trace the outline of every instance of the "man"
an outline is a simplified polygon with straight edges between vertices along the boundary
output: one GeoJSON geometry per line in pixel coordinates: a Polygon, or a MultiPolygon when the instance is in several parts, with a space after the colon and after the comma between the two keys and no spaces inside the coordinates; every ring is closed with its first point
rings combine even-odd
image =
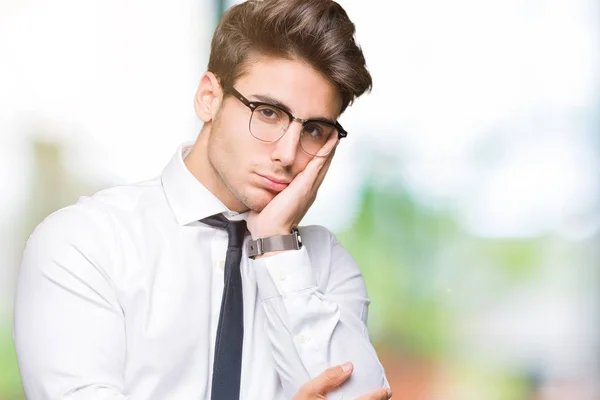
{"type": "Polygon", "coordinates": [[[213,37],[208,70],[201,79],[193,107],[204,125],[195,143],[182,144],[160,177],[138,184],[107,189],[54,213],[37,227],[26,246],[17,289],[14,336],[25,393],[31,399],[310,399],[323,397],[352,399],[370,391],[366,398],[385,399],[390,397],[384,371],[371,344],[366,327],[368,299],[360,271],[348,253],[324,227],[296,227],[315,199],[339,141],[347,133],[336,120],[351,102],[372,86],[361,50],[354,41],[354,26],[338,3],[328,0],[251,1],[232,7],[223,17],[213,37]]]}

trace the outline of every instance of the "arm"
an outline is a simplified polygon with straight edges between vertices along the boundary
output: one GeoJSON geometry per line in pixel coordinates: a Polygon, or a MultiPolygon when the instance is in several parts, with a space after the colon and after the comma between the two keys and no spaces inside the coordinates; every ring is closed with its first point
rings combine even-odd
{"type": "MultiPolygon", "coordinates": [[[[350,362],[345,364],[329,368],[316,377],[305,383],[293,399],[294,400],[315,400],[324,399],[331,392],[337,388],[349,378],[353,370],[353,366],[350,362]]],[[[362,396],[355,400],[389,400],[392,395],[391,389],[384,388],[373,391],[362,396]]]]}
{"type": "Polygon", "coordinates": [[[114,261],[113,235],[106,215],[91,211],[78,204],[54,213],[38,226],[27,242],[19,275],[16,296],[13,335],[24,389],[28,399],[56,399],[123,400],[128,399],[123,393],[123,375],[126,345],[122,311],[116,297],[114,287],[103,267],[114,261]]]}
{"type": "Polygon", "coordinates": [[[330,394],[331,398],[353,399],[367,392],[383,387],[389,387],[383,369],[371,344],[366,326],[368,299],[362,275],[350,255],[325,228],[309,227],[301,231],[305,245],[301,250],[284,252],[255,261],[258,286],[267,321],[267,332],[272,346],[275,363],[287,397],[291,398],[305,381],[315,377],[328,367],[348,361],[354,363],[355,369],[351,379],[336,392],[330,394]]]}

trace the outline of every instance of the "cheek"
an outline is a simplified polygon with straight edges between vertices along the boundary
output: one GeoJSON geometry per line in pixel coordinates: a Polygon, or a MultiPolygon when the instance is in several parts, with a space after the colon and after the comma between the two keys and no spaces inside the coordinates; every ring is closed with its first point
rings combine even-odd
{"type": "Polygon", "coordinates": [[[299,152],[294,163],[293,168],[293,172],[294,176],[295,176],[304,170],[310,161],[311,161],[312,157],[303,152],[300,148],[299,152]]]}
{"type": "Polygon", "coordinates": [[[228,175],[234,175],[238,176],[247,172],[252,165],[253,157],[257,150],[256,146],[261,143],[253,138],[248,131],[247,124],[242,121],[234,121],[231,117],[228,121],[225,115],[223,117],[215,127],[213,140],[213,154],[220,159],[216,160],[222,167],[227,168],[228,175]]]}

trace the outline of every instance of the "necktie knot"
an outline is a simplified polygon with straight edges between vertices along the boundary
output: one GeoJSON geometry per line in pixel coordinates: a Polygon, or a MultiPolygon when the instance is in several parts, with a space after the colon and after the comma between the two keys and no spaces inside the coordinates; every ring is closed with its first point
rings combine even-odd
{"type": "Polygon", "coordinates": [[[233,221],[229,220],[221,214],[215,214],[199,221],[211,226],[226,230],[228,234],[229,238],[229,247],[241,247],[243,243],[244,237],[247,231],[247,226],[245,220],[233,221]]]}

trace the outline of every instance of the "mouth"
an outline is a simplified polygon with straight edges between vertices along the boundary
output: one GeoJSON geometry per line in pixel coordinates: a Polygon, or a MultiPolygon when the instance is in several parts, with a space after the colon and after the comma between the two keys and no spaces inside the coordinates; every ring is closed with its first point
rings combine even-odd
{"type": "Polygon", "coordinates": [[[257,174],[260,178],[262,182],[263,186],[272,191],[279,192],[285,189],[289,185],[290,181],[270,176],[266,176],[257,174]]]}

